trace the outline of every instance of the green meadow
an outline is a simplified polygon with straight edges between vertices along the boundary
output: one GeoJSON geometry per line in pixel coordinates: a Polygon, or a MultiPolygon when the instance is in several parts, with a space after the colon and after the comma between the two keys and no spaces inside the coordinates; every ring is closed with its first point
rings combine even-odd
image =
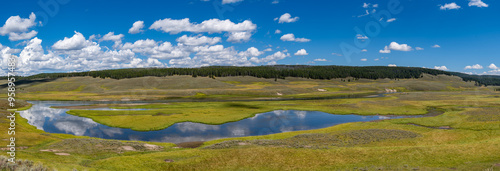
{"type": "MultiPolygon", "coordinates": [[[[479,87],[458,77],[425,75],[419,79],[343,79],[321,80],[297,78],[269,79],[250,77],[222,77],[214,79],[205,77],[178,76],[158,77],[143,77],[117,80],[86,77],[59,78],[48,82],[36,82],[17,86],[19,90],[17,104],[21,109],[29,108],[28,100],[90,100],[94,101],[175,100],[167,103],[148,103],[137,105],[105,105],[112,108],[142,108],[151,110],[135,111],[109,111],[70,109],[69,114],[88,118],[105,125],[142,131],[159,130],[179,122],[195,122],[209,124],[221,124],[240,120],[265,112],[276,110],[296,110],[319,111],[336,114],[383,115],[422,115],[432,113],[425,117],[348,123],[320,129],[290,132],[259,136],[220,139],[211,141],[179,144],[150,142],[110,140],[64,134],[47,133],[28,124],[27,120],[17,115],[16,130],[17,164],[7,164],[5,153],[0,158],[0,170],[132,170],[366,170],[500,170],[500,91],[495,91],[498,87],[479,87]],[[384,93],[388,88],[399,92],[379,97],[349,98],[336,98],[351,95],[366,95],[384,93]]],[[[0,102],[0,129],[8,130],[7,103],[3,98],[0,102]]],[[[4,133],[0,135],[1,143],[8,144],[9,135],[4,133]]]]}

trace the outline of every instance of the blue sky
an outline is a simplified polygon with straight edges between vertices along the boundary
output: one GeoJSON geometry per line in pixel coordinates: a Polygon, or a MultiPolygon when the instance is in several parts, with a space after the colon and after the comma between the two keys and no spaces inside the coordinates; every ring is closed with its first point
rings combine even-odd
{"type": "Polygon", "coordinates": [[[405,66],[433,68],[467,73],[500,75],[500,61],[496,52],[500,44],[500,8],[498,2],[491,0],[427,0],[423,1],[407,0],[298,1],[286,0],[190,0],[168,1],[104,1],[50,0],[32,1],[20,0],[4,2],[0,9],[0,49],[2,58],[0,75],[5,75],[7,70],[7,57],[12,54],[19,58],[18,73],[25,75],[48,72],[66,72],[137,67],[196,67],[214,65],[229,65],[242,66],[284,64],[371,66],[405,66]]]}

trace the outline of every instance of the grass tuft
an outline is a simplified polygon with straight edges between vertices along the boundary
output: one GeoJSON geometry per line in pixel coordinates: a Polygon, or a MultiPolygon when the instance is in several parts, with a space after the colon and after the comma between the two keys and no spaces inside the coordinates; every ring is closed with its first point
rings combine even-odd
{"type": "Polygon", "coordinates": [[[320,134],[316,133],[310,134],[302,134],[294,136],[290,138],[274,140],[231,140],[211,145],[203,148],[210,149],[220,149],[251,145],[264,146],[270,146],[294,148],[320,148],[341,147],[349,147],[387,140],[397,140],[411,138],[415,138],[421,135],[413,132],[400,130],[376,129],[367,129],[365,130],[361,130],[349,131],[341,133],[327,134],[320,134]]]}

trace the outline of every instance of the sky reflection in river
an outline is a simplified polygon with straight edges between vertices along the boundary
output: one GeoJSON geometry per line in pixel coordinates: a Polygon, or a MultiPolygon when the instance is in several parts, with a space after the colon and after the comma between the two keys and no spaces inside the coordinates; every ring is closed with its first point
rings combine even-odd
{"type": "Polygon", "coordinates": [[[253,117],[238,121],[227,123],[220,125],[211,125],[189,122],[177,123],[163,130],[143,132],[120,128],[115,128],[96,123],[92,119],[70,115],[65,113],[69,110],[65,109],[49,108],[52,106],[69,106],[94,104],[96,102],[78,102],[56,101],[29,101],[34,105],[28,110],[20,112],[22,117],[27,119],[29,124],[47,132],[54,133],[61,133],[110,139],[150,141],[163,142],[171,142],[176,143],[194,141],[204,141],[222,138],[263,135],[300,130],[318,129],[344,123],[376,120],[393,118],[395,117],[379,116],[337,115],[314,111],[298,111],[290,110],[286,111],[280,110],[258,114],[253,117]]]}

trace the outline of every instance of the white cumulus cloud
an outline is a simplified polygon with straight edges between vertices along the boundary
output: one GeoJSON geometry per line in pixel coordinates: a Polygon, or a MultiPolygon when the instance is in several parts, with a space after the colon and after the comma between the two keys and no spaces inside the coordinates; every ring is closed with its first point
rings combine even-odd
{"type": "Polygon", "coordinates": [[[220,37],[214,37],[212,38],[204,36],[200,36],[190,37],[186,35],[184,35],[176,39],[177,42],[187,45],[192,46],[197,46],[206,44],[211,45],[218,43],[222,40],[221,39],[220,37]]]}
{"type": "Polygon", "coordinates": [[[132,27],[129,29],[128,33],[132,34],[136,34],[145,31],[141,29],[144,28],[144,22],[142,21],[137,21],[135,22],[134,22],[132,27]]]}
{"type": "Polygon", "coordinates": [[[280,40],[284,41],[288,41],[303,42],[309,42],[310,40],[311,39],[303,38],[295,38],[295,35],[291,33],[290,34],[286,34],[281,37],[280,40]]]}
{"type": "Polygon", "coordinates": [[[451,3],[450,3],[440,6],[440,9],[443,10],[459,9],[462,7],[458,5],[454,2],[453,2],[451,3]]]}
{"type": "Polygon", "coordinates": [[[484,3],[484,2],[481,1],[483,0],[469,0],[468,6],[484,7],[488,7],[489,5],[484,3]]]}
{"type": "Polygon", "coordinates": [[[230,32],[229,35],[228,39],[225,41],[232,42],[245,42],[249,40],[250,40],[250,39],[252,35],[252,33],[247,31],[248,32],[230,32]]]}
{"type": "Polygon", "coordinates": [[[286,13],[282,15],[278,18],[273,19],[276,21],[277,19],[279,23],[288,23],[295,22],[299,20],[299,17],[293,17],[292,19],[291,14],[287,13],[286,13]]]}
{"type": "Polygon", "coordinates": [[[467,66],[463,69],[483,69],[483,65],[482,67],[480,64],[476,64],[471,66],[467,66]]]}
{"type": "Polygon", "coordinates": [[[301,49],[297,51],[294,55],[299,56],[303,56],[308,55],[308,54],[305,49],[301,49]]]}
{"type": "Polygon", "coordinates": [[[447,70],[449,69],[445,66],[434,66],[434,69],[441,70],[447,70]]]}
{"type": "Polygon", "coordinates": [[[62,40],[57,41],[52,47],[53,49],[60,50],[79,50],[84,48],[90,44],[90,42],[86,40],[84,36],[80,33],[76,31],[75,30],[75,34],[70,38],[66,37],[62,40]]]}
{"type": "Polygon", "coordinates": [[[37,26],[36,25],[36,16],[34,13],[30,13],[29,18],[22,18],[18,15],[19,16],[12,16],[7,19],[5,23],[1,28],[0,26],[0,35],[5,36],[5,35],[9,35],[9,40],[14,41],[30,39],[35,36],[36,36],[38,32],[33,30],[29,31],[31,27],[37,26]]]}
{"type": "Polygon", "coordinates": [[[389,46],[385,46],[384,49],[379,51],[379,53],[391,53],[391,50],[402,51],[411,51],[413,50],[411,46],[409,46],[406,44],[400,44],[396,42],[391,42],[389,46]]]}
{"type": "Polygon", "coordinates": [[[122,40],[124,37],[124,35],[122,34],[115,35],[114,32],[110,32],[108,33],[101,38],[100,41],[113,41],[114,43],[113,47],[116,48],[117,48],[121,45],[122,41],[122,40]]]}
{"type": "Polygon", "coordinates": [[[252,57],[249,61],[251,62],[258,63],[266,63],[270,65],[276,64],[276,61],[283,59],[290,56],[290,54],[285,52],[283,52],[279,51],[271,55],[266,56],[265,58],[260,58],[260,59],[256,57],[252,57]]]}
{"type": "Polygon", "coordinates": [[[500,68],[496,66],[496,65],[492,63],[492,64],[489,65],[488,68],[493,69],[495,70],[500,69],[500,68]]]}
{"type": "Polygon", "coordinates": [[[199,33],[203,32],[212,33],[231,32],[235,32],[254,31],[258,26],[248,19],[240,23],[234,23],[228,19],[224,20],[214,19],[206,20],[199,24],[190,22],[189,18],[182,19],[178,20],[167,18],[166,19],[158,20],[153,23],[148,29],[162,31],[166,33],[176,34],[182,32],[190,32],[199,33]]]}

